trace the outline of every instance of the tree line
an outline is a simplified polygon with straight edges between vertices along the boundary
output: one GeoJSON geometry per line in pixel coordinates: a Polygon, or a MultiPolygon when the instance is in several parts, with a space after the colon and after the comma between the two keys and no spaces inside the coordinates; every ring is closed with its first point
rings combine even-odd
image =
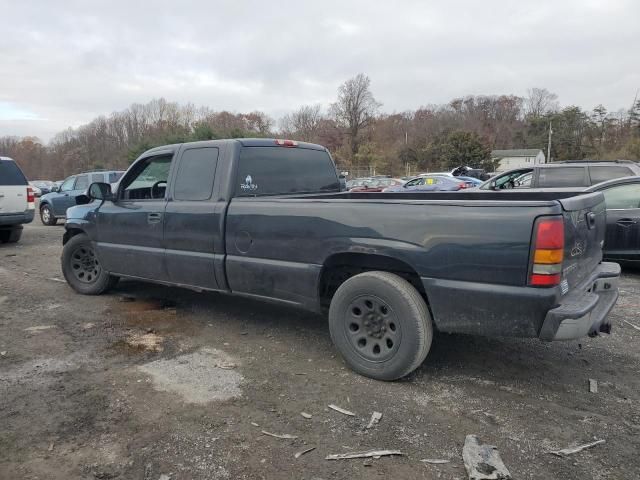
{"type": "Polygon", "coordinates": [[[489,155],[492,149],[539,148],[546,153],[549,128],[552,129],[551,160],[585,159],[625,159],[640,160],[640,101],[634,101],[630,109],[610,112],[601,104],[589,112],[577,106],[560,107],[557,96],[544,88],[531,88],[525,97],[510,95],[479,95],[457,98],[444,105],[429,105],[399,113],[385,113],[371,90],[370,78],[360,73],[338,87],[336,101],[329,105],[304,105],[276,121],[262,112],[234,113],[191,104],[182,105],[159,98],[145,104],[133,104],[125,110],[98,117],[87,124],[60,132],[46,144],[34,137],[0,137],[0,154],[12,157],[19,163],[29,178],[61,179],[79,171],[102,168],[124,169],[143,151],[158,145],[210,139],[252,137],[282,137],[322,144],[328,147],[341,170],[348,170],[355,174],[372,172],[403,176],[409,172],[440,170],[465,165],[493,170],[495,166],[489,155]]]}

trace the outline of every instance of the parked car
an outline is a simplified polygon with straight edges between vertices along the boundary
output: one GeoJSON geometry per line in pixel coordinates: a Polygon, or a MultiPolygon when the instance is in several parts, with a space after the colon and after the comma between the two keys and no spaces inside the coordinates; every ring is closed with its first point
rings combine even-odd
{"type": "Polygon", "coordinates": [[[354,188],[363,186],[366,183],[373,181],[373,177],[361,177],[363,178],[358,178],[350,180],[346,184],[347,189],[350,190],[354,188]]]}
{"type": "Polygon", "coordinates": [[[457,177],[441,175],[421,175],[421,176],[414,178],[403,184],[385,188],[383,192],[409,193],[416,192],[450,191],[456,191],[467,188],[467,183],[463,180],[459,180],[457,177]]]}
{"type": "Polygon", "coordinates": [[[360,186],[353,187],[350,191],[355,192],[382,192],[385,188],[403,185],[405,183],[398,179],[388,178],[373,178],[370,182],[365,182],[360,186]]]}
{"type": "Polygon", "coordinates": [[[608,180],[628,176],[640,175],[640,165],[634,162],[626,160],[608,161],[596,161],[587,160],[583,161],[569,161],[540,164],[531,167],[516,169],[494,176],[478,187],[483,190],[495,190],[529,188],[587,187],[608,180]]]}
{"type": "Polygon", "coordinates": [[[479,186],[484,183],[483,181],[479,179],[474,177],[460,176],[455,176],[456,179],[464,181],[468,188],[474,188],[479,186]]]}
{"type": "Polygon", "coordinates": [[[42,195],[42,192],[40,188],[36,186],[33,182],[28,182],[32,189],[34,196],[38,198],[42,195]]]}
{"type": "Polygon", "coordinates": [[[0,243],[11,243],[18,242],[21,237],[23,229],[23,224],[29,223],[33,220],[35,207],[35,197],[33,187],[29,185],[23,173],[14,160],[8,157],[0,156],[0,243]]]}
{"type": "Polygon", "coordinates": [[[605,240],[603,249],[604,257],[613,261],[628,263],[640,264],[640,176],[635,176],[610,180],[593,186],[586,189],[587,192],[603,192],[606,203],[606,215],[607,223],[605,240]]]}
{"type": "Polygon", "coordinates": [[[39,210],[42,223],[49,226],[55,225],[59,219],[65,218],[67,209],[72,206],[76,205],[76,198],[80,195],[85,193],[89,185],[94,182],[105,183],[116,183],[124,173],[123,171],[92,171],[70,176],[64,180],[58,189],[41,197],[39,210]]]}
{"type": "Polygon", "coordinates": [[[370,193],[341,192],[336,169],[327,150],[322,146],[285,140],[233,139],[162,146],[143,153],[129,168],[114,191],[107,183],[94,183],[67,213],[61,261],[63,274],[71,287],[81,294],[101,294],[123,277],[197,288],[276,302],[328,314],[331,339],[353,370],[379,380],[393,380],[408,374],[421,364],[430,349],[434,330],[490,336],[536,337],[545,340],[563,340],[611,330],[607,315],[618,297],[619,264],[601,262],[605,223],[603,194],[515,192],[512,196],[494,192],[370,193]]]}
{"type": "Polygon", "coordinates": [[[54,182],[41,180],[36,180],[29,182],[33,185],[39,188],[41,192],[41,195],[43,195],[51,192],[53,189],[54,182]]]}

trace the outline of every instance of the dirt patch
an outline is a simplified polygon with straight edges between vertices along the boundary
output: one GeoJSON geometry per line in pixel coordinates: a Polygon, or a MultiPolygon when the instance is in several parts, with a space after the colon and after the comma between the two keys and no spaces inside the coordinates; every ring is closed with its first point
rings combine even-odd
{"type": "Polygon", "coordinates": [[[235,370],[235,363],[233,359],[223,352],[212,348],[203,348],[195,352],[179,356],[172,359],[164,359],[155,361],[139,367],[138,370],[151,376],[155,390],[178,393],[185,402],[203,404],[212,401],[222,401],[241,396],[240,385],[243,379],[242,375],[235,370]]]}
{"type": "Polygon", "coordinates": [[[164,339],[163,337],[154,333],[148,333],[144,334],[133,334],[126,339],[125,342],[128,346],[134,349],[157,352],[161,352],[163,350],[163,346],[162,346],[164,339]]]}

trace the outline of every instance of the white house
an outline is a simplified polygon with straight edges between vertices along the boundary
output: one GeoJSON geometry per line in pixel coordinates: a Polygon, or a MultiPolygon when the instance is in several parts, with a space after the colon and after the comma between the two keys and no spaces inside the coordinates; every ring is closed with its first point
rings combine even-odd
{"type": "Polygon", "coordinates": [[[545,155],[541,149],[514,149],[512,150],[493,150],[491,153],[492,160],[499,160],[499,164],[496,168],[496,172],[503,172],[508,170],[530,166],[537,164],[546,163],[545,155]]]}

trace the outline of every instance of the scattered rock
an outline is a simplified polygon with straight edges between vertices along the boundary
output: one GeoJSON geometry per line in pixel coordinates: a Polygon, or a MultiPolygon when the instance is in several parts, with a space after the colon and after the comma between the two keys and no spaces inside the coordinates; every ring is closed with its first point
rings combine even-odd
{"type": "Polygon", "coordinates": [[[366,429],[370,429],[374,427],[382,418],[382,414],[383,413],[374,411],[372,414],[370,421],[366,427],[366,429]]]}
{"type": "Polygon", "coordinates": [[[589,379],[589,389],[590,393],[598,393],[598,386],[597,381],[593,379],[589,379]]]}
{"type": "Polygon", "coordinates": [[[162,345],[164,338],[154,333],[147,333],[142,335],[138,334],[134,334],[129,337],[125,341],[128,345],[134,348],[151,351],[157,352],[161,352],[163,349],[162,345]]]}
{"type": "Polygon", "coordinates": [[[468,474],[469,480],[511,480],[511,475],[502,461],[496,447],[491,445],[480,445],[476,435],[467,435],[465,441],[462,453],[464,464],[468,474]]]}
{"type": "Polygon", "coordinates": [[[300,415],[306,419],[311,419],[312,417],[312,415],[308,413],[304,412],[301,412],[300,415]]]}
{"type": "Polygon", "coordinates": [[[7,351],[0,351],[0,356],[5,357],[7,355],[7,351]]]}

